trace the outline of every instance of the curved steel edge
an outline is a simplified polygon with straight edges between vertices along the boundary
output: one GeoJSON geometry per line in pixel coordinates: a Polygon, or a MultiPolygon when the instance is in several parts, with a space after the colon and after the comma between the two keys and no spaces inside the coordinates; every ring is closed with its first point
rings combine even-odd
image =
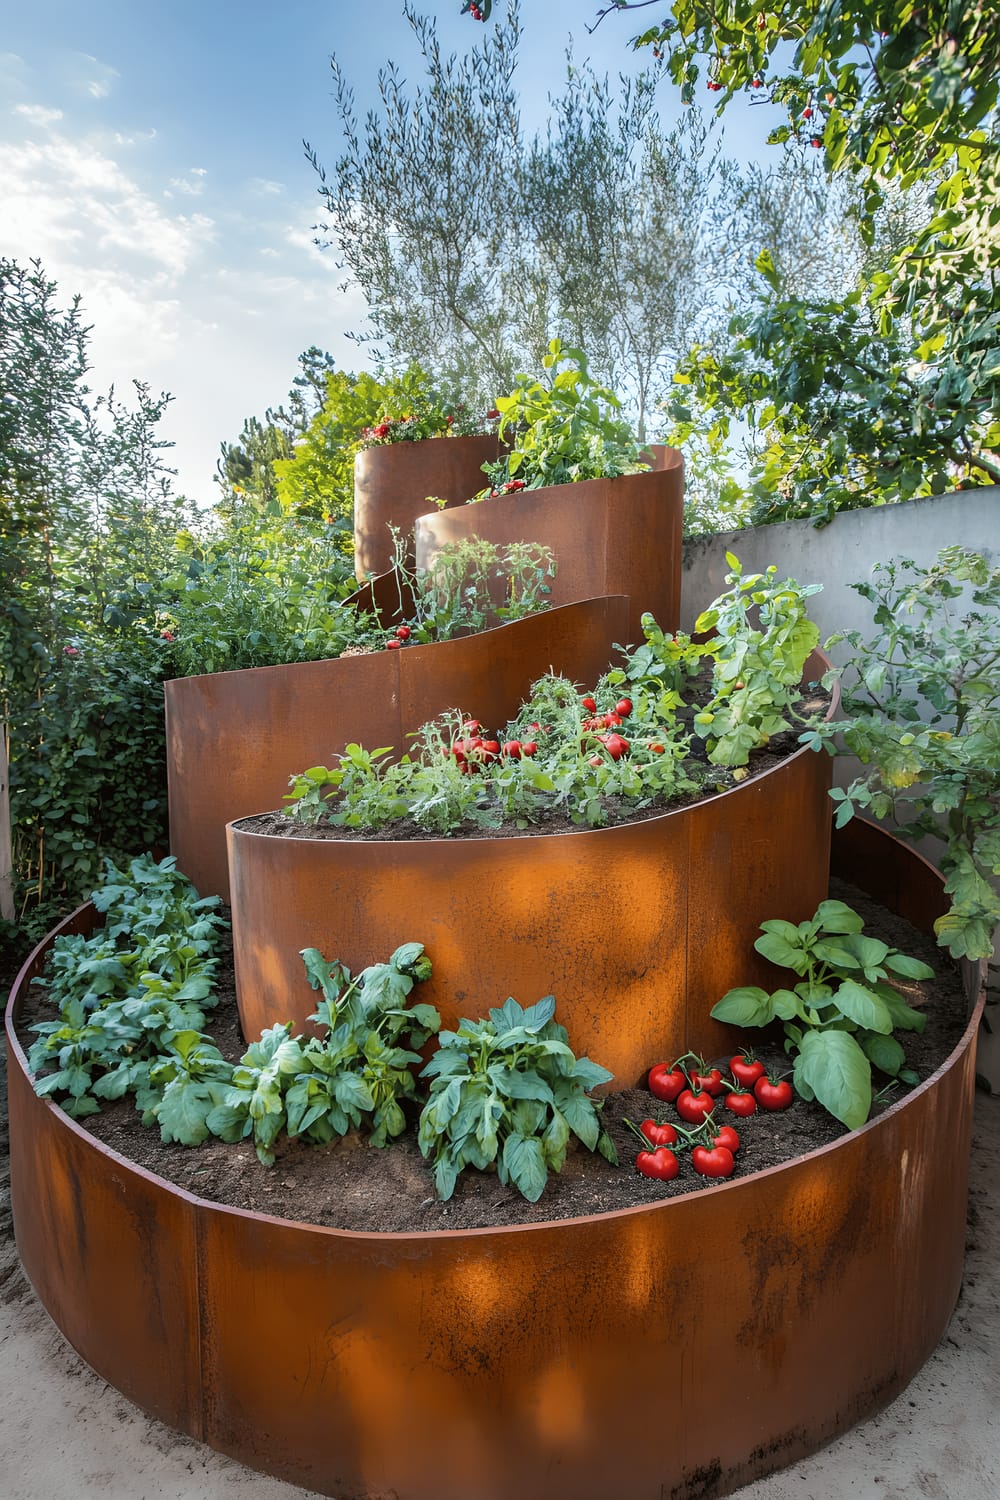
{"type": "Polygon", "coordinates": [[[496,459],[500,450],[496,434],[466,437],[444,437],[372,447],[357,454],[354,467],[355,573],[360,583],[392,566],[394,547],[390,526],[396,527],[407,550],[406,561],[412,566],[413,558],[411,534],[417,517],[427,511],[429,496],[444,500],[447,506],[461,506],[484,487],[486,479],[481,466],[496,459]]]}
{"type": "MultiPolygon", "coordinates": [[[[620,1489],[623,1472],[635,1500],[711,1500],[811,1452],[902,1391],[942,1335],[958,1294],[962,1265],[979,1000],[959,1046],[926,1082],[872,1123],[827,1147],[752,1177],[617,1214],[496,1230],[369,1236],[272,1219],[197,1199],[111,1153],[33,1091],[14,1028],[23,990],[54,935],[50,933],[15,982],[8,1011],[13,1196],[19,1251],[38,1295],[66,1336],[99,1373],[152,1414],[255,1468],[330,1495],[409,1500],[499,1500],[603,1500],[620,1489]],[[649,1422],[642,1392],[665,1396],[656,1423],[649,1422]]],[[[920,883],[919,858],[877,829],[855,831],[876,868],[907,863],[920,883]]],[[[86,910],[58,929],[93,921],[86,910]]],[[[868,858],[851,876],[864,886],[868,858]]]]}
{"type": "Polygon", "coordinates": [[[351,741],[404,753],[410,733],[437,713],[457,706],[489,723],[501,725],[514,716],[534,680],[551,670],[592,682],[607,668],[615,643],[625,638],[628,600],[620,596],[583,600],[461,639],[360,656],[240,670],[172,680],[165,683],[167,767],[171,853],[202,895],[217,894],[230,899],[225,829],[227,822],[281,806],[291,774],[329,761],[351,741]]]}
{"type": "MultiPolygon", "coordinates": [[[[299,953],[310,946],[356,970],[388,956],[401,940],[422,941],[435,967],[421,997],[438,1006],[445,1028],[513,997],[528,1004],[551,992],[575,1050],[608,1067],[621,1087],[637,1082],[654,1058],[695,1051],[712,1056],[725,1046],[729,1029],[709,1017],[710,1006],[736,983],[766,983],[774,972],[752,949],[761,921],[779,914],[797,922],[810,916],[826,893],[829,867],[832,761],[803,747],[774,768],[721,794],[638,823],[524,838],[486,837],[412,841],[324,839],[262,835],[233,823],[228,828],[233,936],[241,1025],[247,1038],[280,1021],[306,1031],[316,1003],[299,953]]],[[[817,651],[807,664],[806,681],[822,674],[827,660],[817,651]]]]}
{"type": "Polygon", "coordinates": [[[529,491],[420,516],[415,527],[416,564],[425,569],[443,545],[476,536],[500,545],[520,540],[548,545],[555,555],[557,570],[551,585],[553,603],[560,604],[587,597],[621,593],[631,598],[625,643],[641,641],[641,613],[650,611],[664,630],[675,631],[679,624],[680,606],[684,480],[683,458],[679,450],[660,445],[649,449],[651,470],[610,479],[590,480],[529,491]]]}

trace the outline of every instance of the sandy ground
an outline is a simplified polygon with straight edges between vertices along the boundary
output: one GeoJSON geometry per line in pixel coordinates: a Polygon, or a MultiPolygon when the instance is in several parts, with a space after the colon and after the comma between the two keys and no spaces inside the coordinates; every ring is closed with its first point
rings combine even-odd
{"type": "MultiPolygon", "coordinates": [[[[11,1233],[4,1108],[0,1192],[0,1500],[233,1500],[308,1500],[309,1492],[256,1474],[146,1417],[84,1364],[51,1323],[22,1274],[11,1233]]],[[[742,1500],[984,1500],[1000,1494],[1000,1096],[977,1093],[971,1175],[966,1273],[959,1302],[943,1341],[907,1390],[887,1409],[808,1460],[738,1491],[742,1500]]]]}

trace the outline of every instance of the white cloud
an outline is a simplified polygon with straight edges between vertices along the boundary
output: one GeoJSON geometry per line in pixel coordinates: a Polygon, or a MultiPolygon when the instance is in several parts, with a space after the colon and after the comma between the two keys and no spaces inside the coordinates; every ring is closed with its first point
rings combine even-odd
{"type": "Polygon", "coordinates": [[[30,124],[46,127],[60,121],[64,118],[62,110],[56,109],[48,109],[41,105],[21,104],[14,107],[13,113],[27,119],[30,124]]]}
{"type": "MultiPolygon", "coordinates": [[[[205,185],[204,179],[207,175],[207,168],[192,168],[186,176],[169,178],[168,188],[190,196],[199,196],[203,193],[205,185]]],[[[172,196],[171,191],[165,190],[163,195],[168,198],[172,196]]]]}
{"type": "Polygon", "coordinates": [[[243,202],[255,183],[248,178],[228,202],[208,169],[169,160],[170,136],[161,132],[154,150],[131,154],[133,143],[151,140],[156,131],[121,130],[119,121],[105,121],[100,130],[83,130],[69,105],[64,117],[34,101],[0,119],[0,251],[22,261],[37,257],[58,286],[62,307],[79,291],[90,334],[91,386],[102,391],[113,382],[126,399],[134,377],[175,395],[161,423],[161,436],[176,443],[166,460],[178,469],[177,487],[204,505],[216,498],[211,479],[221,440],[234,440],[247,416],[283,401],[295,372],[298,352],[317,343],[349,367],[359,366],[358,350],[344,347],[344,332],[362,324],[366,310],[359,294],[337,295],[328,273],[336,271],[332,254],[321,255],[312,244],[314,208],[307,198],[287,204],[281,184],[258,178],[252,211],[243,202]]]}
{"type": "Polygon", "coordinates": [[[102,63],[96,58],[88,54],[76,53],[72,60],[77,87],[88,97],[95,100],[102,100],[107,98],[120,75],[113,67],[102,63]]]}
{"type": "Polygon", "coordinates": [[[253,192],[266,196],[276,196],[281,194],[285,191],[284,184],[273,180],[255,177],[248,180],[248,188],[253,192]]]}

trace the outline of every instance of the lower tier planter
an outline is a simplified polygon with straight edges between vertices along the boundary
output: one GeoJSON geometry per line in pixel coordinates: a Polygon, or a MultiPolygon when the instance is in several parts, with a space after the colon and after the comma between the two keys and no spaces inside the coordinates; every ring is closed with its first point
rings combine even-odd
{"type": "Polygon", "coordinates": [[[591,682],[607,669],[615,643],[625,639],[628,600],[606,597],[546,611],[509,625],[451,641],[323,661],[257,668],[173,680],[165,683],[167,762],[171,853],[202,895],[229,895],[225,828],[229,821],[281,805],[291,775],[312,765],[326,764],[351,741],[404,753],[408,734],[437,713],[456,706],[490,723],[502,724],[514,715],[535,680],[551,670],[591,682]]]}
{"type": "Polygon", "coordinates": [[[619,1088],[636,1083],[654,1056],[673,1057],[691,1049],[711,1055],[727,1044],[728,1028],[708,1018],[710,1006],[734,984],[764,982],[773,971],[752,950],[761,920],[776,917],[797,921],[810,917],[827,889],[830,842],[830,758],[802,748],[770,770],[723,794],[641,821],[607,828],[513,838],[487,837],[411,841],[326,839],[261,834],[238,822],[229,826],[232,916],[237,989],[243,1035],[253,1037],[276,1022],[292,1021],[295,1031],[306,1030],[317,1001],[299,953],[310,946],[356,970],[388,956],[402,940],[423,942],[435,968],[420,997],[439,1007],[446,1028],[512,996],[526,1005],[551,992],[574,1049],[613,1071],[619,1088]]]}
{"type": "MultiPolygon", "coordinates": [[[[626,1491],[631,1500],[710,1500],[801,1458],[902,1391],[938,1342],[954,1306],[961,1279],[979,1002],[959,1046],[931,1078],[872,1123],[827,1147],[760,1174],[617,1214],[497,1230],[371,1235],[324,1229],[220,1206],[191,1196],[109,1151],[33,1091],[14,1028],[22,996],[52,937],[31,958],[15,984],[7,1016],[13,1205],[18,1249],[37,1294],[63,1332],[100,1375],[157,1418],[264,1472],[332,1496],[362,1500],[601,1500],[626,1491]]],[[[836,857],[845,874],[863,887],[869,871],[926,910],[945,908],[939,879],[919,857],[878,830],[861,827],[836,857]]],[[[60,930],[87,928],[95,918],[87,907],[60,930]]]]}
{"type": "Polygon", "coordinates": [[[684,468],[680,451],[660,445],[651,447],[646,455],[654,466],[647,472],[531,490],[419,516],[415,532],[416,565],[427,569],[442,546],[478,537],[499,546],[521,541],[540,543],[552,548],[557,566],[550,594],[555,605],[604,594],[629,594],[630,610],[623,643],[641,643],[641,613],[651,611],[664,631],[676,631],[680,619],[684,468]]]}

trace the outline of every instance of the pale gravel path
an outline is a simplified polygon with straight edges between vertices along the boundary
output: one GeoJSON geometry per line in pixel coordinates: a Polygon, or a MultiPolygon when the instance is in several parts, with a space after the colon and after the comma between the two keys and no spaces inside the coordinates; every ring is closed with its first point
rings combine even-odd
{"type": "MultiPolygon", "coordinates": [[[[88,1368],[54,1328],[24,1278],[11,1241],[4,1108],[0,1189],[0,1500],[256,1500],[310,1500],[311,1492],[258,1475],[147,1418],[88,1368]]],[[[990,1500],[1000,1493],[1000,1096],[977,1094],[970,1191],[970,1224],[965,1280],[959,1303],[944,1340],[907,1390],[889,1408],[806,1461],[738,1491],[739,1500],[990,1500]]],[[[623,1475],[622,1498],[628,1500],[627,1479],[623,1475]]]]}

